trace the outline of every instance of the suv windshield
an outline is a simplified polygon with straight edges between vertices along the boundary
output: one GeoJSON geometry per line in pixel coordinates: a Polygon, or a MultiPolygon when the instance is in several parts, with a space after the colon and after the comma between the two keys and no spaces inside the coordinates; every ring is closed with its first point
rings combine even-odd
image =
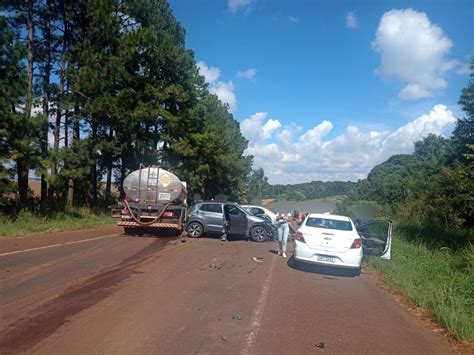
{"type": "Polygon", "coordinates": [[[309,217],[306,223],[306,226],[318,228],[322,228],[329,229],[345,231],[351,231],[353,230],[352,225],[349,221],[344,221],[329,219],[321,218],[309,217]]]}

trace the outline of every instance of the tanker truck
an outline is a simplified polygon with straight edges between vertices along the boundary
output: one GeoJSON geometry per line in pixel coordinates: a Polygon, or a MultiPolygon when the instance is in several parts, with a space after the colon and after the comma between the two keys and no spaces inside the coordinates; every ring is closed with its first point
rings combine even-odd
{"type": "Polygon", "coordinates": [[[146,167],[140,164],[139,170],[134,171],[128,175],[123,182],[123,189],[125,193],[125,199],[119,202],[113,209],[112,216],[118,219],[117,225],[123,227],[125,234],[140,233],[146,229],[147,232],[157,232],[161,229],[175,230],[183,233],[186,219],[187,203],[186,204],[187,192],[186,183],[180,180],[177,176],[170,172],[157,166],[150,166],[146,167]]]}

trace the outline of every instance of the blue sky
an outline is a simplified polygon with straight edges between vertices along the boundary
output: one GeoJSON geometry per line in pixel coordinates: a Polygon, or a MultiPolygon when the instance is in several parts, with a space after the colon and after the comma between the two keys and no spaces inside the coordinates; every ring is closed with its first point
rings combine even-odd
{"type": "Polygon", "coordinates": [[[315,180],[355,180],[365,177],[372,167],[396,153],[410,153],[414,142],[430,133],[450,135],[455,119],[463,114],[457,104],[461,90],[468,82],[467,64],[473,53],[474,3],[470,1],[346,1],[193,0],[171,0],[170,5],[175,16],[187,31],[186,46],[193,50],[201,73],[209,83],[209,88],[228,104],[249,143],[248,154],[254,155],[254,167],[263,167],[271,183],[294,183],[315,180]]]}

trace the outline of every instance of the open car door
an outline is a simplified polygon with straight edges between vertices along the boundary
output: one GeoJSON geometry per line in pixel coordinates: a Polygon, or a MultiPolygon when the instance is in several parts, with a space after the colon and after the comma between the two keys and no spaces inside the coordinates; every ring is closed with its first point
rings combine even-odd
{"type": "Polygon", "coordinates": [[[376,220],[374,221],[367,222],[357,226],[357,230],[362,240],[362,245],[364,256],[373,256],[380,257],[384,259],[390,259],[391,257],[392,222],[387,220],[376,220]]]}
{"type": "Polygon", "coordinates": [[[245,212],[235,205],[231,204],[225,204],[224,208],[228,209],[228,213],[230,220],[230,225],[229,234],[244,235],[247,233],[247,223],[248,225],[247,215],[245,212]]]}

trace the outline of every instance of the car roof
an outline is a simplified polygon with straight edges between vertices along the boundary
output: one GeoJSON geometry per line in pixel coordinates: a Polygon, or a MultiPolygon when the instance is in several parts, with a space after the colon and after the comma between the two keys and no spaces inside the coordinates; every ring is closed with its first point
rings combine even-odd
{"type": "Polygon", "coordinates": [[[351,219],[349,217],[340,215],[328,214],[316,213],[312,213],[307,217],[315,218],[319,218],[336,220],[341,221],[351,221],[351,219]]]}

